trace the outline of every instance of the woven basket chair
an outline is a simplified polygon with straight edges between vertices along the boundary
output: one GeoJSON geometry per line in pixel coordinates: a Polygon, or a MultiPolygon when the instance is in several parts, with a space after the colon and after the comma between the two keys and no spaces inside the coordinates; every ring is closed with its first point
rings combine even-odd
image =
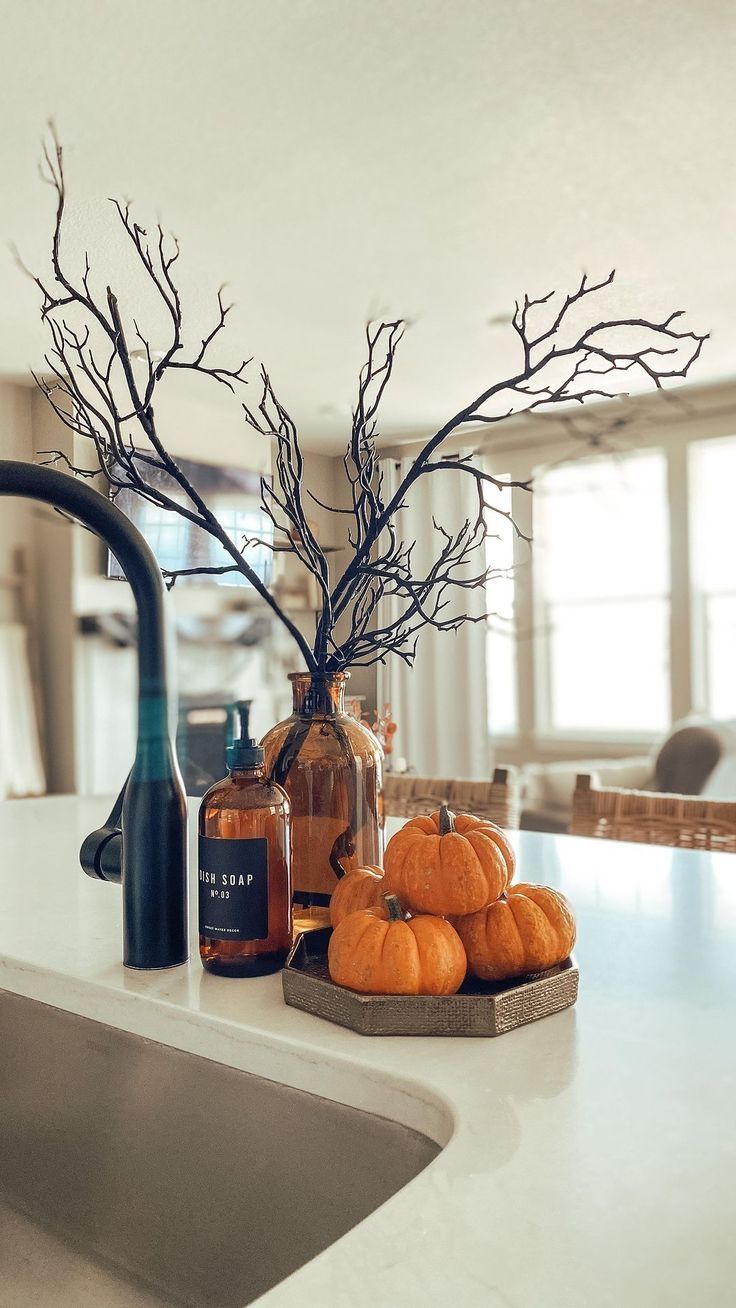
{"type": "Polygon", "coordinates": [[[519,823],[520,805],[520,788],[518,771],[513,767],[495,769],[492,781],[428,778],[388,773],[384,779],[384,807],[386,816],[409,818],[428,814],[445,802],[454,812],[466,812],[488,819],[502,827],[517,828],[519,823]]]}
{"type": "Polygon", "coordinates": [[[611,788],[595,788],[589,774],[578,774],[574,791],[570,832],[575,835],[663,845],[675,847],[736,853],[736,802],[710,801],[699,797],[611,788]]]}

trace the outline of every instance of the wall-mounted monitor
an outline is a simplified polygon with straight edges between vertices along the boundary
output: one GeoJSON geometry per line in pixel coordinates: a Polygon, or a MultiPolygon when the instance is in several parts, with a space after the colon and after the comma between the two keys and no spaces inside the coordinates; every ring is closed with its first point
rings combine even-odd
{"type": "MultiPolygon", "coordinates": [[[[267,547],[273,538],[273,525],[261,508],[260,475],[254,471],[222,467],[178,458],[177,464],[196,491],[201,495],[240,550],[245,538],[257,537],[266,544],[250,544],[245,547],[245,558],[265,584],[270,584],[272,568],[272,551],[267,547]]],[[[225,566],[233,561],[213,537],[172,510],[164,509],[143,498],[130,489],[118,491],[115,502],[146,538],[162,569],[173,571],[192,568],[225,566]]],[[[172,499],[185,505],[190,503],[176,481],[166,472],[151,469],[150,482],[158,486],[172,499]]],[[[210,574],[181,577],[176,584],[209,582],[224,585],[251,586],[242,574],[234,572],[219,576],[210,574]]],[[[123,572],[111,553],[108,557],[108,577],[123,578],[123,572]]]]}

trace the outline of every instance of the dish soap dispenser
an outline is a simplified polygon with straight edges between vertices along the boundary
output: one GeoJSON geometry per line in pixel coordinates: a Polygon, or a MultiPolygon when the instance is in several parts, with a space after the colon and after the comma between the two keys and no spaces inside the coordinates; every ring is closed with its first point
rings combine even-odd
{"type": "Polygon", "coordinates": [[[199,944],[201,963],[210,972],[233,977],[254,976],[276,971],[283,965],[292,941],[290,818],[289,800],[284,790],[265,777],[263,748],[249,735],[250,700],[236,703],[241,732],[228,751],[229,776],[213,785],[204,796],[199,811],[199,944]]]}

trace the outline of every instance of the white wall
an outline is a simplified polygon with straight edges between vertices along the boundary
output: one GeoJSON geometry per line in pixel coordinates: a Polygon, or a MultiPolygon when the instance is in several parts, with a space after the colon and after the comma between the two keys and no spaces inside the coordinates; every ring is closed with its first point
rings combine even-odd
{"type": "MultiPolygon", "coordinates": [[[[0,637],[2,665],[0,669],[0,694],[3,700],[0,716],[11,715],[11,721],[0,721],[0,796],[40,792],[45,784],[45,767],[39,725],[42,714],[38,633],[35,620],[35,505],[16,497],[1,497],[0,502],[0,637]],[[15,633],[9,623],[25,626],[26,633],[15,633]]],[[[0,382],[0,457],[27,461],[32,451],[31,413],[31,392],[29,388],[0,382]]]]}
{"type": "MultiPolygon", "coordinates": [[[[75,533],[86,534],[49,508],[36,504],[34,508],[37,590],[37,626],[43,705],[43,726],[46,745],[48,790],[52,793],[72,793],[76,790],[75,767],[74,663],[75,621],[72,600],[72,576],[75,533]]],[[[71,454],[71,434],[57,417],[42,394],[34,389],[32,398],[32,459],[39,450],[59,449],[71,454]]]]}
{"type": "MultiPolygon", "coordinates": [[[[263,474],[271,471],[271,441],[252,430],[245,422],[240,397],[231,393],[221,384],[180,374],[172,379],[165,379],[156,394],[155,416],[157,432],[167,449],[175,456],[226,466],[246,468],[263,474]]],[[[254,374],[248,390],[255,391],[259,384],[254,374]]],[[[253,394],[248,394],[249,403],[253,401],[253,394]]]]}
{"type": "MultiPolygon", "coordinates": [[[[18,550],[24,550],[29,559],[33,548],[32,506],[28,501],[4,497],[0,502],[0,622],[17,620],[20,615],[18,607],[19,598],[13,588],[2,583],[15,576],[19,561],[17,557],[18,550]]],[[[32,393],[29,388],[0,381],[0,458],[27,460],[32,457],[31,401],[32,393]]]]}

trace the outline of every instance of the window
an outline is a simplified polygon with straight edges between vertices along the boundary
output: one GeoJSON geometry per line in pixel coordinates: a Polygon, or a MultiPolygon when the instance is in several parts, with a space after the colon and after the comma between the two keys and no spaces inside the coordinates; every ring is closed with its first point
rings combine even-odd
{"type": "Polygon", "coordinates": [[[733,509],[733,486],[736,479],[736,438],[720,438],[696,443],[689,450],[692,623],[694,639],[696,702],[715,718],[736,718],[736,678],[734,674],[736,643],[736,522],[733,509]]]}
{"type": "MultiPolygon", "coordinates": [[[[189,564],[189,553],[190,523],[182,517],[149,501],[141,500],[136,524],[149,543],[161,568],[167,570],[173,570],[189,564]]],[[[177,497],[177,502],[184,503],[182,497],[177,497]]]]}
{"type": "MultiPolygon", "coordinates": [[[[258,538],[265,543],[245,547],[245,557],[262,582],[269,586],[272,575],[272,558],[273,524],[261,508],[261,475],[255,471],[205,464],[180,458],[177,464],[189,482],[204,498],[233,542],[241,549],[245,538],[258,538]]],[[[148,540],[160,566],[167,571],[213,567],[228,567],[234,562],[227,551],[205,531],[184,518],[125,488],[117,494],[116,503],[148,540]]],[[[192,507],[174,477],[162,469],[148,469],[151,485],[176,503],[192,507]]],[[[196,583],[209,578],[210,583],[249,587],[249,583],[242,574],[228,571],[220,576],[204,573],[181,581],[196,583]]],[[[124,574],[112,554],[109,561],[109,576],[120,577],[124,574]]]]}
{"type": "Polygon", "coordinates": [[[516,660],[516,642],[514,630],[514,530],[511,522],[493,510],[511,513],[511,488],[498,489],[487,483],[484,496],[489,507],[487,519],[490,534],[486,541],[486,566],[494,571],[487,588],[487,611],[492,614],[488,621],[486,644],[487,688],[489,733],[493,736],[515,733],[518,729],[516,660]]]}
{"type": "Polygon", "coordinates": [[[535,482],[533,563],[538,601],[535,617],[535,654],[540,675],[541,729],[554,732],[615,733],[648,733],[665,728],[670,720],[669,637],[669,533],[665,452],[653,449],[632,454],[599,457],[567,463],[542,473],[535,482]]]}
{"type": "MultiPolygon", "coordinates": [[[[213,497],[212,507],[220,523],[230,538],[244,554],[247,561],[259,578],[266,584],[270,583],[272,554],[269,545],[273,540],[273,523],[253,502],[252,497],[244,496],[228,498],[213,497]],[[244,547],[245,539],[254,542],[244,547]],[[265,544],[255,543],[261,541],[265,544]]],[[[209,566],[221,566],[230,564],[232,559],[215,538],[208,537],[209,566]]],[[[232,584],[250,585],[240,573],[226,574],[232,584]]]]}

